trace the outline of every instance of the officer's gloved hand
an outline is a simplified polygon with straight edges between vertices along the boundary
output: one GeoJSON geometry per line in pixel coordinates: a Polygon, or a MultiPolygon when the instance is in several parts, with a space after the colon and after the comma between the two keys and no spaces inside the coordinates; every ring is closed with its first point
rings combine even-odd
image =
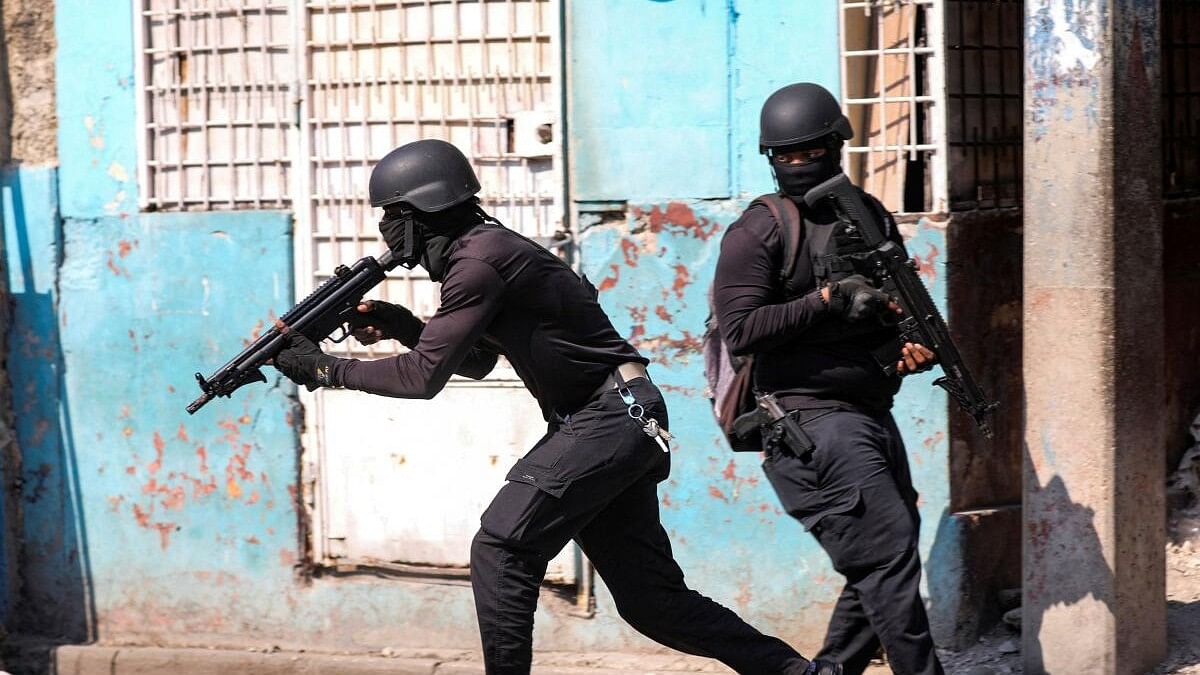
{"type": "Polygon", "coordinates": [[[889,316],[889,306],[892,302],[888,295],[874,286],[865,276],[854,274],[829,284],[828,301],[829,308],[849,322],[857,322],[889,316]]]}
{"type": "Polygon", "coordinates": [[[423,328],[423,323],[405,307],[378,300],[365,300],[359,304],[357,308],[359,315],[351,321],[351,333],[362,345],[372,345],[383,339],[395,339],[410,347],[415,345],[423,328]]]}
{"type": "Polygon", "coordinates": [[[339,386],[334,380],[334,366],[340,359],[323,353],[316,344],[300,333],[283,326],[281,330],[284,336],[286,347],[273,358],[273,366],[297,385],[304,385],[310,392],[320,387],[339,386]]]}

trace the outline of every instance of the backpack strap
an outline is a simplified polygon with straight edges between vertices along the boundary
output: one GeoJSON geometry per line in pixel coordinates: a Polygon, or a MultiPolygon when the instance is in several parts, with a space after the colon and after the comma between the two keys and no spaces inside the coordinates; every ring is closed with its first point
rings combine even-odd
{"type": "Polygon", "coordinates": [[[752,203],[760,203],[766,206],[780,227],[784,250],[783,264],[780,276],[781,281],[787,286],[794,273],[800,248],[802,243],[801,220],[798,208],[791,199],[776,193],[769,193],[756,198],[752,203]]]}

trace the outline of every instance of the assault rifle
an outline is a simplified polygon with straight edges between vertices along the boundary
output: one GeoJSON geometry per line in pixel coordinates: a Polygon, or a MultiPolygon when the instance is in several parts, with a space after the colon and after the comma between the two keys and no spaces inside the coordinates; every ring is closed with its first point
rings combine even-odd
{"type": "Polygon", "coordinates": [[[964,411],[971,415],[982,433],[989,439],[992,435],[987,414],[998,405],[987,398],[971,374],[952,340],[946,324],[917,274],[916,267],[903,248],[885,237],[875,211],[865,204],[859,192],[844,173],[838,174],[806,192],[804,200],[811,207],[826,199],[831,200],[838,217],[850,228],[856,228],[865,243],[873,249],[870,253],[855,257],[855,270],[873,278],[883,291],[896,298],[904,313],[898,324],[899,338],[874,352],[875,359],[888,375],[895,374],[902,345],[906,342],[922,344],[935,353],[945,375],[933,382],[947,391],[964,411]]]}
{"type": "MultiPolygon", "coordinates": [[[[285,325],[318,343],[331,337],[339,327],[343,333],[331,341],[343,342],[349,335],[357,315],[357,307],[366,293],[384,280],[386,273],[401,263],[400,259],[388,250],[377,259],[367,256],[348,267],[341,265],[336,268],[333,276],[326,280],[304,299],[279,318],[285,325]]],[[[260,368],[284,348],[284,336],[273,326],[207,379],[198,371],[195,375],[203,394],[187,406],[187,413],[193,414],[211,400],[219,396],[229,397],[236,389],[254,382],[267,382],[260,368]]]]}

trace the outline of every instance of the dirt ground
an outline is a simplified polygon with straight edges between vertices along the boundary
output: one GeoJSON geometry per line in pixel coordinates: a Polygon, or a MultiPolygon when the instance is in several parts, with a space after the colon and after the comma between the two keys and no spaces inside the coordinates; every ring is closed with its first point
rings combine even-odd
{"type": "MultiPolygon", "coordinates": [[[[1200,502],[1174,514],[1169,523],[1167,548],[1168,656],[1160,667],[1153,671],[1153,675],[1200,675],[1200,502]]],[[[972,648],[961,652],[940,652],[947,672],[952,675],[1022,675],[1019,632],[1002,625],[993,631],[972,648]]],[[[891,671],[881,665],[868,671],[868,675],[883,675],[891,671]]]]}

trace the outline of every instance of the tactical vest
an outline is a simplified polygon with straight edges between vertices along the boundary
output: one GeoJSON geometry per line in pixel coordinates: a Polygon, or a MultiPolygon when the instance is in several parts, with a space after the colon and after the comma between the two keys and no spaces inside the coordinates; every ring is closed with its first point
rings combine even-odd
{"type": "MultiPolygon", "coordinates": [[[[790,300],[800,297],[830,281],[834,281],[865,271],[863,254],[840,254],[833,235],[840,222],[817,223],[807,218],[802,219],[795,203],[785,196],[776,193],[759,196],[754,202],[767,206],[781,230],[783,256],[779,279],[785,299],[790,300]]],[[[806,330],[796,341],[807,343],[823,343],[893,329],[870,323],[855,325],[840,321],[823,321],[806,330]]],[[[889,229],[884,236],[890,236],[890,220],[880,204],[868,195],[868,203],[879,212],[880,219],[889,229]]]]}

